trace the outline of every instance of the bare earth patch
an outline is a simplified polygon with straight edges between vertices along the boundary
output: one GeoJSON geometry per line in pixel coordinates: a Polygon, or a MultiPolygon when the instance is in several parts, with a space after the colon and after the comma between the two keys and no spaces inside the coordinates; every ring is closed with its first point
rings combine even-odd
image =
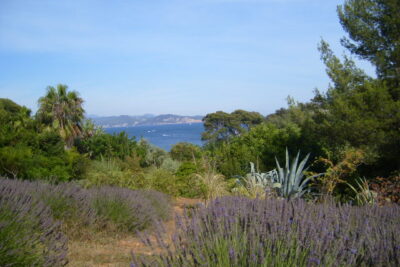
{"type": "MultiPolygon", "coordinates": [[[[100,236],[91,240],[80,241],[70,240],[69,243],[69,257],[70,263],[67,265],[73,267],[94,266],[129,266],[131,259],[131,252],[139,254],[151,256],[160,253],[161,249],[147,247],[142,242],[140,238],[135,235],[128,235],[122,237],[118,236],[112,237],[102,237],[100,236]]],[[[183,213],[185,205],[195,205],[202,202],[201,200],[197,199],[177,198],[174,202],[173,210],[174,214],[170,221],[165,222],[164,226],[166,230],[167,241],[169,240],[175,230],[175,214],[181,215],[183,213]]],[[[155,241],[154,236],[150,240],[155,241]]]]}

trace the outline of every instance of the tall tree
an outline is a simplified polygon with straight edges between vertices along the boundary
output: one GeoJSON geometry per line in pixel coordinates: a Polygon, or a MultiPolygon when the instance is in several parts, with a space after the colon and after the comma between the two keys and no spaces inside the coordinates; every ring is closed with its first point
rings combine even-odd
{"type": "Polygon", "coordinates": [[[202,135],[202,140],[208,141],[210,143],[215,143],[228,140],[231,136],[238,136],[245,132],[249,130],[252,126],[257,125],[264,121],[264,117],[260,113],[256,112],[250,112],[242,110],[237,110],[231,113],[227,113],[222,111],[218,111],[214,113],[207,114],[203,119],[205,131],[202,135]]]}
{"type": "Polygon", "coordinates": [[[342,43],[350,52],[362,58],[370,61],[376,68],[378,77],[388,82],[392,96],[397,100],[400,98],[400,0],[346,0],[343,5],[338,6],[338,13],[340,21],[345,31],[349,34],[349,38],[343,38],[342,43]]]}
{"type": "Polygon", "coordinates": [[[400,160],[399,148],[400,144],[400,101],[396,101],[392,98],[390,89],[384,80],[369,77],[355,65],[354,61],[347,57],[342,61],[334,55],[326,42],[322,41],[320,48],[322,59],[325,63],[327,72],[332,82],[325,94],[317,91],[313,103],[319,107],[313,116],[315,122],[318,142],[330,151],[342,150],[347,144],[355,148],[362,149],[369,154],[369,163],[368,175],[388,175],[393,171],[399,168],[400,160]]]}
{"type": "Polygon", "coordinates": [[[66,143],[66,147],[70,148],[73,144],[75,138],[81,135],[82,131],[82,123],[84,118],[83,99],[79,97],[78,93],[75,91],[68,91],[68,85],[58,84],[56,88],[52,86],[48,86],[46,95],[38,100],[39,108],[37,115],[38,119],[47,126],[58,130],[60,135],[66,143]]]}

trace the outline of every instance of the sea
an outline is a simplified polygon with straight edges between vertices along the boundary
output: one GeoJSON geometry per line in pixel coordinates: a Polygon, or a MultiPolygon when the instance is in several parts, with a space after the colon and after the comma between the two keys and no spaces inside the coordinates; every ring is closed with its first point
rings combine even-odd
{"type": "Polygon", "coordinates": [[[143,138],[149,141],[150,143],[169,152],[173,145],[180,142],[186,142],[201,146],[204,144],[201,140],[201,134],[204,130],[203,123],[193,123],[191,124],[175,124],[165,125],[145,126],[123,127],[113,128],[109,128],[103,129],[108,133],[112,134],[117,133],[124,131],[128,134],[129,137],[136,137],[136,140],[143,138]]]}

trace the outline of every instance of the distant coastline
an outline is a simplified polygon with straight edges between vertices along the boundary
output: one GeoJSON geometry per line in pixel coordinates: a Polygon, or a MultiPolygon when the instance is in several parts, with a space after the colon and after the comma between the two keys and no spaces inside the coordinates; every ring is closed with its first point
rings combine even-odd
{"type": "Polygon", "coordinates": [[[132,127],[149,126],[154,126],[171,125],[184,125],[199,124],[203,122],[201,121],[197,121],[193,122],[187,122],[169,123],[165,123],[151,124],[147,124],[129,125],[119,125],[108,126],[106,125],[101,127],[104,128],[108,129],[115,128],[128,128],[132,127]]]}
{"type": "Polygon", "coordinates": [[[117,128],[141,126],[147,126],[168,125],[189,124],[202,123],[203,116],[186,116],[170,114],[157,115],[145,114],[147,115],[131,116],[127,115],[115,116],[104,117],[94,116],[89,116],[89,120],[90,119],[97,125],[103,128],[117,128]]]}

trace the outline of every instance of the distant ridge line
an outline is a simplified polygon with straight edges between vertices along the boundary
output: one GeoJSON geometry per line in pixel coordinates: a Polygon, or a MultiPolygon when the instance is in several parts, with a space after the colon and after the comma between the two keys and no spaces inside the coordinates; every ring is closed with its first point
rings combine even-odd
{"type": "Polygon", "coordinates": [[[130,127],[137,126],[169,125],[174,124],[181,124],[202,123],[203,116],[198,115],[196,116],[189,116],[169,114],[156,115],[148,114],[143,115],[131,116],[130,115],[110,116],[100,116],[92,115],[87,117],[90,119],[98,126],[105,128],[130,127]]]}

